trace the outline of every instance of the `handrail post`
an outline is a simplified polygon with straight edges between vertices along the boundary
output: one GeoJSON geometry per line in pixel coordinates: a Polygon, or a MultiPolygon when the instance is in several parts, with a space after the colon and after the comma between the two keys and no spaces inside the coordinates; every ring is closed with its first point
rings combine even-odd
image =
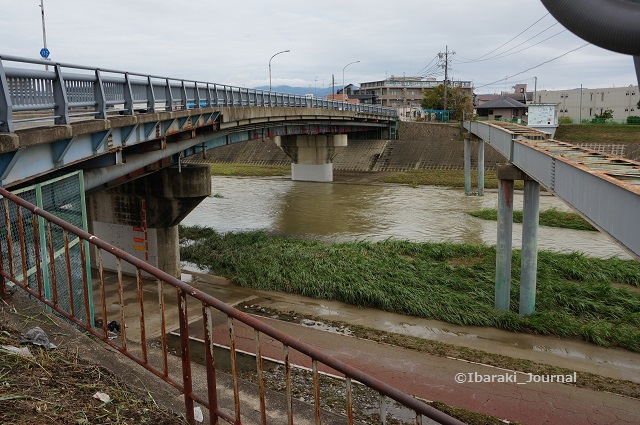
{"type": "Polygon", "coordinates": [[[165,92],[166,103],[165,106],[165,110],[168,111],[172,111],[173,109],[173,97],[171,89],[171,85],[169,80],[167,77],[166,81],[165,92]]]}
{"type": "Polygon", "coordinates": [[[199,108],[201,107],[200,103],[201,101],[199,92],[198,88],[198,84],[196,81],[194,84],[194,108],[199,108]]]}
{"type": "Polygon", "coordinates": [[[183,80],[182,79],[181,86],[181,95],[182,109],[184,110],[188,109],[188,99],[186,89],[185,81],[183,80]]]}
{"type": "Polygon", "coordinates": [[[206,103],[207,107],[212,107],[212,99],[210,85],[208,82],[206,85],[206,103]]]}
{"type": "Polygon", "coordinates": [[[53,95],[55,104],[55,108],[58,116],[55,119],[54,124],[69,124],[69,119],[68,112],[69,108],[67,94],[60,64],[55,64],[55,77],[53,81],[53,95]]]}
{"type": "Polygon", "coordinates": [[[96,111],[96,118],[101,119],[106,119],[106,97],[105,93],[104,86],[99,69],[95,69],[95,75],[96,79],[94,83],[94,99],[96,103],[95,109],[96,111]]]}
{"type": "Polygon", "coordinates": [[[125,72],[124,97],[124,110],[125,108],[124,115],[134,115],[134,103],[132,89],[129,74],[125,72]]]}
{"type": "Polygon", "coordinates": [[[150,113],[154,113],[155,111],[155,101],[156,103],[155,95],[153,87],[153,83],[150,76],[148,76],[147,79],[147,112],[150,113]]]}
{"type": "Polygon", "coordinates": [[[14,132],[14,124],[12,118],[12,104],[5,72],[1,60],[0,61],[0,132],[14,132]]]}

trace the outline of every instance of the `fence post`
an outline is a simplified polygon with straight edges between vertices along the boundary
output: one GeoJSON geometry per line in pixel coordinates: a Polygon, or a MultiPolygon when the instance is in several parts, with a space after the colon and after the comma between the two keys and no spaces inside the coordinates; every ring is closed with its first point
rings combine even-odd
{"type": "Polygon", "coordinates": [[[64,80],[62,74],[60,64],[55,64],[55,77],[53,81],[53,94],[56,112],[55,124],[69,124],[69,119],[68,112],[69,108],[67,95],[64,80]]]}
{"type": "Polygon", "coordinates": [[[104,87],[103,83],[99,69],[95,69],[95,75],[96,79],[94,83],[94,99],[96,103],[95,110],[96,108],[96,118],[101,119],[106,119],[106,99],[104,87]]]}
{"type": "Polygon", "coordinates": [[[200,98],[200,94],[198,88],[198,84],[196,81],[194,84],[194,108],[199,108],[201,107],[200,103],[201,99],[200,98]]]}
{"type": "Polygon", "coordinates": [[[155,95],[153,87],[153,83],[150,76],[148,76],[147,79],[147,112],[150,113],[154,113],[155,111],[155,101],[156,103],[155,95]]]}
{"type": "Polygon", "coordinates": [[[5,72],[1,60],[0,61],[0,132],[14,132],[14,126],[12,118],[12,104],[5,72]]]}
{"type": "Polygon", "coordinates": [[[125,103],[124,102],[125,115],[134,115],[134,105],[132,89],[129,74],[125,73],[124,95],[124,99],[125,103]]]}
{"type": "Polygon", "coordinates": [[[165,96],[166,100],[165,109],[167,111],[172,111],[173,109],[173,97],[171,89],[171,85],[169,79],[166,79],[165,96]]]}
{"type": "Polygon", "coordinates": [[[188,110],[188,100],[185,83],[183,79],[182,81],[181,88],[181,93],[182,109],[186,110],[187,108],[188,110]]]}

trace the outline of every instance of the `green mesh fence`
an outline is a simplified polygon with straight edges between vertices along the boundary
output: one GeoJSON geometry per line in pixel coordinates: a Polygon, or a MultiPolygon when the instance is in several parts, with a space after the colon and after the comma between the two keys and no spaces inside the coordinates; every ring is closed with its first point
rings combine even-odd
{"type": "MultiPolygon", "coordinates": [[[[34,231],[34,218],[30,211],[20,208],[4,199],[0,203],[0,247],[3,251],[3,268],[20,281],[27,283],[33,290],[38,291],[38,278],[42,283],[44,297],[53,302],[57,300],[58,306],[69,313],[73,312],[77,318],[83,321],[92,320],[93,312],[88,242],[81,242],[77,235],[68,232],[68,250],[65,246],[63,229],[36,216],[35,225],[38,231],[34,231]],[[87,295],[89,302],[89,318],[86,317],[86,310],[83,277],[83,269],[87,274],[87,295]],[[83,265],[80,252],[80,242],[85,244],[85,261],[83,265]],[[38,250],[41,267],[38,275],[36,246],[38,250]]],[[[42,183],[14,191],[16,195],[69,223],[86,231],[87,225],[82,170],[42,183]]]]}

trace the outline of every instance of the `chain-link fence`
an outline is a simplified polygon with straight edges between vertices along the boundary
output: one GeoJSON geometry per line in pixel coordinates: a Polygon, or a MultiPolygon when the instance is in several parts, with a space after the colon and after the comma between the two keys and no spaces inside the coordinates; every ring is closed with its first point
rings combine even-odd
{"type": "MultiPolygon", "coordinates": [[[[72,233],[67,233],[55,225],[50,225],[43,219],[22,208],[5,201],[0,203],[0,248],[3,252],[2,259],[4,269],[37,292],[41,284],[43,295],[64,310],[83,320],[91,320],[93,313],[91,282],[91,274],[87,248],[84,264],[81,257],[80,239],[72,233]],[[87,294],[85,298],[83,273],[86,269],[87,294]],[[39,260],[40,268],[35,266],[39,260]],[[88,310],[90,317],[85,317],[88,310]],[[85,300],[88,300],[88,309],[85,300]]],[[[42,183],[14,191],[13,193],[73,225],[87,231],[87,225],[82,170],[42,183]]]]}

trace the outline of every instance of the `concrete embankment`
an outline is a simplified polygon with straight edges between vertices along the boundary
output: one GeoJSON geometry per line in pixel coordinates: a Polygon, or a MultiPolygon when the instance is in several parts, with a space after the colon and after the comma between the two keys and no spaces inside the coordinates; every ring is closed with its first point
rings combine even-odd
{"type": "MultiPolygon", "coordinates": [[[[334,170],[360,172],[365,171],[394,172],[418,169],[463,170],[463,148],[462,129],[456,124],[447,124],[400,122],[398,133],[398,140],[367,140],[359,139],[357,134],[350,135],[348,145],[334,159],[334,170]]],[[[633,160],[640,160],[640,126],[595,126],[584,125],[580,126],[561,126],[556,135],[557,139],[607,153],[621,156],[633,160]]],[[[204,160],[200,154],[190,158],[190,162],[237,163],[263,165],[290,165],[290,159],[270,139],[256,140],[224,146],[208,151],[204,160]]],[[[494,170],[496,165],[505,161],[503,157],[486,144],[485,153],[485,169],[494,170]]],[[[477,169],[477,143],[472,141],[471,169],[477,169]]]]}
{"type": "MultiPolygon", "coordinates": [[[[463,142],[459,125],[400,122],[399,140],[367,140],[357,139],[357,135],[350,136],[348,144],[334,159],[334,169],[344,171],[403,171],[420,169],[463,170],[463,142]]],[[[225,163],[238,163],[262,165],[288,165],[292,162],[270,139],[251,141],[229,145],[210,150],[206,154],[206,160],[200,155],[193,156],[189,161],[198,162],[225,163]]],[[[485,153],[485,165],[487,169],[495,169],[495,165],[505,160],[488,146],[485,153]]],[[[472,168],[476,168],[476,156],[472,154],[472,168]]],[[[477,144],[473,141],[472,146],[473,153],[477,151],[477,144]]]]}

